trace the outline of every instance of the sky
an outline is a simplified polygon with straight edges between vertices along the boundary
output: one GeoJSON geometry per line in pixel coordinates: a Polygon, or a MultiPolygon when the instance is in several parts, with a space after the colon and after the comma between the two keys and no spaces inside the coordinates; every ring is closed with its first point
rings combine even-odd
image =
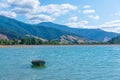
{"type": "Polygon", "coordinates": [[[0,15],[16,19],[23,22],[33,24],[37,24],[43,22],[51,22],[59,24],[66,25],[70,27],[77,28],[90,28],[100,29],[111,32],[115,32],[120,33],[120,0],[0,0],[0,15]]]}

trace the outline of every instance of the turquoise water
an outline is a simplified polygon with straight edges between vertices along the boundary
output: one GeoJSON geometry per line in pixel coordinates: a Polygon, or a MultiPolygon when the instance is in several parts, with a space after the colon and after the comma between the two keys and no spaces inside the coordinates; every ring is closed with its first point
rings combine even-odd
{"type": "Polygon", "coordinates": [[[0,80],[120,80],[120,46],[39,46],[35,46],[33,47],[14,48],[0,48],[0,80]],[[46,60],[46,67],[42,68],[32,68],[31,65],[30,61],[34,59],[41,59],[46,60]]]}

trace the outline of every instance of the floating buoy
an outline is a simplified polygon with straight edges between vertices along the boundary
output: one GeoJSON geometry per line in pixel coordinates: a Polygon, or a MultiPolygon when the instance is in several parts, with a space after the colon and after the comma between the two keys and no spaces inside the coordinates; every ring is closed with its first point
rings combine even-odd
{"type": "Polygon", "coordinates": [[[44,66],[46,62],[43,60],[32,60],[31,62],[33,66],[44,66]]]}

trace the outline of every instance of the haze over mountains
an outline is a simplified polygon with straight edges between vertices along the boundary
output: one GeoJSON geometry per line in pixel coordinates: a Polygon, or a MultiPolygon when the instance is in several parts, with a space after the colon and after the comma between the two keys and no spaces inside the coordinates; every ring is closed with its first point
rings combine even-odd
{"type": "Polygon", "coordinates": [[[88,41],[90,40],[97,41],[101,42],[110,40],[110,39],[115,37],[119,35],[119,34],[111,32],[107,32],[100,29],[88,29],[72,28],[68,27],[68,26],[56,24],[49,22],[44,22],[34,25],[28,24],[18,21],[17,20],[2,16],[0,16],[0,33],[1,37],[0,37],[1,39],[3,34],[4,38],[13,39],[18,39],[23,38],[29,36],[33,36],[38,38],[42,38],[48,40],[69,40],[74,41],[76,40],[81,42],[84,41],[88,41]]]}

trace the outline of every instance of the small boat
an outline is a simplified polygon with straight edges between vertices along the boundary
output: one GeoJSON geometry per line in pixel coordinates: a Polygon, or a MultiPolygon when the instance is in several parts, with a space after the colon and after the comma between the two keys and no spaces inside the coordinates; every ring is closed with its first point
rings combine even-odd
{"type": "Polygon", "coordinates": [[[31,62],[33,66],[44,66],[46,62],[43,60],[32,60],[31,62]]]}

